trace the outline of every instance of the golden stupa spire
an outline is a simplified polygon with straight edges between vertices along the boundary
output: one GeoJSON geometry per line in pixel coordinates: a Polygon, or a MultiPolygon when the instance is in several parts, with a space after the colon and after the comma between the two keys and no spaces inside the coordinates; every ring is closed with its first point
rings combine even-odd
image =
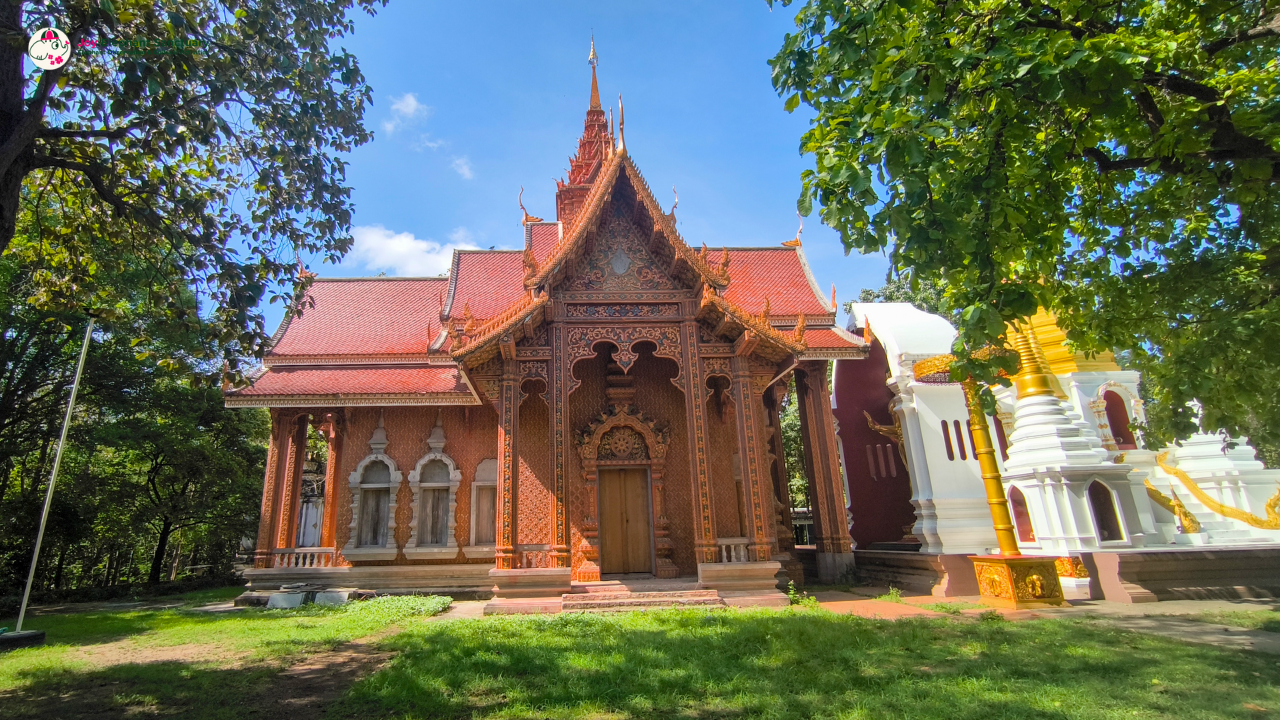
{"type": "Polygon", "coordinates": [[[598,63],[598,57],[594,45],[594,38],[592,34],[591,45],[588,61],[592,69],[592,79],[590,99],[590,109],[601,109],[596,71],[598,63]]]}

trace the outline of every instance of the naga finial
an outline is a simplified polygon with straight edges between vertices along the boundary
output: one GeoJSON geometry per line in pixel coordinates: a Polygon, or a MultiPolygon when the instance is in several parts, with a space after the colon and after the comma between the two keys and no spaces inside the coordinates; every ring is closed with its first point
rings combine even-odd
{"type": "Polygon", "coordinates": [[[530,215],[524,207],[522,202],[523,186],[521,186],[518,198],[518,203],[523,215],[522,224],[526,224],[538,222],[543,222],[542,218],[530,215]]]}
{"type": "Polygon", "coordinates": [[[672,190],[675,197],[673,204],[669,213],[667,214],[674,220],[676,208],[678,207],[679,200],[675,185],[673,185],[672,190]]]}
{"type": "Polygon", "coordinates": [[[626,153],[624,127],[625,129],[625,113],[623,103],[622,95],[619,93],[619,107],[618,130],[618,152],[625,155],[626,153]]]}
{"type": "Polygon", "coordinates": [[[781,243],[785,247],[801,247],[801,235],[803,231],[803,217],[797,210],[797,216],[800,221],[800,226],[794,239],[781,243]]]}
{"type": "Polygon", "coordinates": [[[768,322],[770,317],[771,309],[771,304],[769,299],[766,295],[764,305],[760,314],[761,320],[768,322]]]}
{"type": "Polygon", "coordinates": [[[802,344],[807,325],[805,315],[800,313],[792,335],[793,342],[802,344]]]}
{"type": "Polygon", "coordinates": [[[728,267],[730,262],[730,257],[728,247],[726,247],[722,250],[722,254],[719,265],[719,273],[727,278],[728,267]]]}

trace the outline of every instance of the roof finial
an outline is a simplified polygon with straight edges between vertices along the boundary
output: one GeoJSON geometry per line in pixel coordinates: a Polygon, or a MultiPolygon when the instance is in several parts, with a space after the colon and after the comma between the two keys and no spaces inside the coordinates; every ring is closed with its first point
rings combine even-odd
{"type": "Polygon", "coordinates": [[[598,57],[594,45],[594,38],[592,34],[591,43],[591,47],[588,59],[592,69],[592,79],[589,109],[601,109],[596,71],[598,63],[598,57]]]}
{"type": "Polygon", "coordinates": [[[539,222],[543,222],[542,218],[530,215],[523,205],[522,200],[523,186],[521,186],[518,198],[518,204],[523,213],[522,224],[526,224],[539,222]]]}
{"type": "Polygon", "coordinates": [[[675,217],[675,212],[678,205],[679,200],[677,191],[675,186],[673,184],[672,190],[675,197],[673,204],[669,213],[670,217],[674,219],[675,217]]]}
{"type": "Polygon", "coordinates": [[[626,154],[624,128],[625,128],[625,113],[621,94],[619,94],[619,108],[618,131],[618,152],[625,155],[626,154]]]}
{"type": "Polygon", "coordinates": [[[832,285],[831,299],[831,303],[834,311],[838,311],[838,307],[836,304],[836,287],[834,283],[832,285]]]}
{"type": "Polygon", "coordinates": [[[782,242],[783,247],[801,247],[801,235],[803,231],[803,216],[797,211],[797,216],[800,221],[800,225],[796,235],[793,240],[782,242]]]}

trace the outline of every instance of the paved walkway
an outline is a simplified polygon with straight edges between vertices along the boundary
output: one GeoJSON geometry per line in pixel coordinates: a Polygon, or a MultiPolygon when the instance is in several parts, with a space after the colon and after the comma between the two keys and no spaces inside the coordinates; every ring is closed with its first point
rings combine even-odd
{"type": "MultiPolygon", "coordinates": [[[[1280,633],[1269,632],[1196,621],[1183,616],[1223,611],[1280,610],[1280,600],[1181,600],[1152,603],[1129,604],[1097,600],[1070,600],[1062,607],[1020,611],[994,609],[1009,620],[1076,616],[1097,617],[1119,628],[1193,642],[1280,655],[1280,633]]],[[[861,587],[843,591],[817,591],[812,594],[824,608],[837,613],[892,620],[907,617],[952,617],[956,615],[973,617],[994,610],[981,605],[980,597],[944,598],[920,595],[903,595],[897,600],[879,599],[889,594],[888,588],[861,587]],[[953,612],[943,612],[926,606],[944,605],[952,605],[953,612]]]]}

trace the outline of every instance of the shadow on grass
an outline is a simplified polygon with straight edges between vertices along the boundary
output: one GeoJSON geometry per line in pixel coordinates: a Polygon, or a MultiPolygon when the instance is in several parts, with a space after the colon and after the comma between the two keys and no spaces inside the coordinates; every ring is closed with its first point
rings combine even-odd
{"type": "Polygon", "coordinates": [[[328,713],[330,717],[573,717],[968,718],[1108,718],[1142,716],[1225,718],[1257,717],[1244,704],[1280,710],[1280,672],[1272,658],[1191,645],[1117,631],[1086,621],[1052,620],[1021,623],[930,620],[877,621],[819,612],[721,612],[669,611],[615,616],[570,615],[427,624],[389,640],[384,645],[401,653],[388,668],[362,681],[328,713]]]}
{"type": "Polygon", "coordinates": [[[218,720],[258,715],[252,711],[259,707],[276,671],[268,667],[218,669],[180,662],[119,665],[90,672],[69,671],[64,668],[45,670],[36,667],[24,675],[28,683],[22,690],[0,694],[0,716],[3,720],[34,718],[114,718],[160,716],[191,718],[195,720],[218,720]]]}

